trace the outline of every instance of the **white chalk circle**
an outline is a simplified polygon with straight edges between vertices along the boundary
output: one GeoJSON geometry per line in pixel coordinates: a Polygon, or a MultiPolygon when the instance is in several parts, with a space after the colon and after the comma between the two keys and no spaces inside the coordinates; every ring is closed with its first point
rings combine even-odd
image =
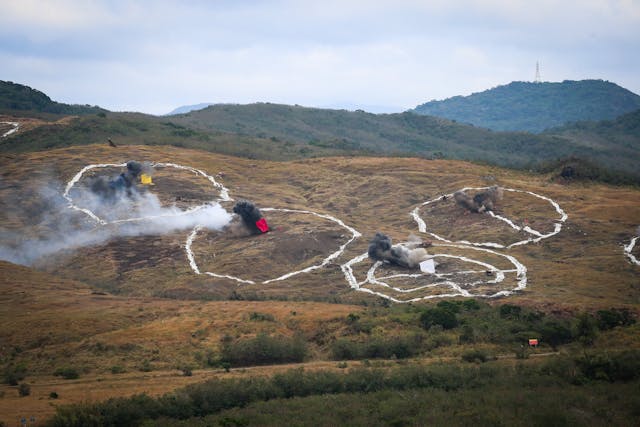
{"type": "Polygon", "coordinates": [[[1,135],[0,134],[0,138],[4,138],[9,136],[19,130],[20,123],[18,122],[2,121],[0,124],[5,124],[13,127],[1,135]]]}
{"type": "Polygon", "coordinates": [[[640,265],[640,261],[634,256],[632,252],[636,244],[636,243],[640,236],[636,236],[631,239],[631,240],[629,244],[624,246],[624,250],[625,254],[629,259],[631,263],[638,265],[640,265]]]}
{"type": "MultiPolygon", "coordinates": [[[[558,234],[561,231],[562,227],[568,216],[562,209],[559,204],[550,198],[543,196],[533,192],[522,190],[503,188],[504,191],[531,195],[539,199],[546,201],[551,204],[560,217],[554,221],[554,227],[553,231],[546,233],[535,230],[527,225],[523,226],[518,225],[508,218],[498,215],[491,211],[487,211],[483,214],[487,214],[492,217],[505,223],[510,227],[518,232],[522,231],[529,234],[532,237],[510,244],[506,244],[491,242],[473,242],[465,240],[459,240],[455,241],[449,240],[437,234],[427,230],[427,226],[425,221],[420,215],[420,208],[444,200],[452,200],[454,193],[452,193],[424,202],[412,211],[411,215],[418,225],[419,231],[430,235],[441,242],[483,247],[488,247],[500,249],[506,249],[530,243],[534,243],[558,234]]],[[[478,187],[474,188],[464,188],[458,191],[479,190],[485,190],[490,187],[478,187]]]]}
{"type": "Polygon", "coordinates": [[[462,263],[471,265],[474,269],[462,270],[446,273],[438,273],[437,266],[435,274],[423,273],[418,270],[414,273],[401,273],[378,277],[375,272],[384,264],[379,261],[374,263],[368,271],[364,280],[359,281],[354,274],[353,266],[368,259],[367,252],[340,266],[351,288],[357,291],[369,293],[399,303],[414,302],[436,298],[463,297],[495,298],[507,296],[526,288],[527,280],[527,268],[514,257],[484,248],[452,244],[434,244],[433,248],[454,248],[474,251],[500,257],[509,261],[513,268],[503,269],[484,261],[459,255],[455,255],[444,253],[436,253],[432,254],[437,263],[442,259],[455,259],[462,263]],[[413,286],[408,283],[425,277],[436,280],[432,283],[413,286]],[[504,289],[503,285],[508,276],[512,276],[513,285],[512,289],[504,289]],[[443,292],[415,297],[420,291],[431,292],[438,292],[441,288],[443,292]],[[501,288],[490,293],[481,289],[501,288]],[[391,281],[400,281],[405,283],[398,285],[391,285],[391,281]],[[401,294],[407,298],[400,298],[401,294]]]}
{"type": "MultiPolygon", "coordinates": [[[[277,208],[259,208],[263,212],[278,212],[311,215],[334,222],[351,233],[351,237],[334,252],[327,256],[319,263],[300,270],[292,271],[274,278],[259,282],[259,283],[266,284],[276,281],[281,281],[303,273],[307,273],[325,266],[340,256],[348,245],[362,235],[357,230],[347,225],[341,220],[330,215],[317,213],[312,211],[277,208]]],[[[215,272],[207,271],[201,271],[195,258],[192,248],[193,243],[196,239],[199,232],[205,227],[197,226],[192,231],[188,237],[185,244],[185,249],[189,263],[195,274],[205,274],[213,277],[230,279],[241,284],[256,284],[256,281],[243,278],[237,276],[220,274],[215,272]]]]}
{"type": "Polygon", "coordinates": [[[193,214],[202,210],[210,208],[213,204],[223,201],[231,201],[228,190],[211,176],[200,170],[192,167],[180,165],[172,163],[153,163],[149,166],[153,168],[174,168],[180,170],[190,171],[197,176],[205,177],[219,193],[218,199],[207,203],[200,204],[185,210],[176,208],[166,209],[162,209],[160,214],[143,215],[130,218],[118,219],[112,220],[104,218],[98,215],[90,209],[76,205],[70,193],[74,187],[81,179],[85,173],[94,169],[103,168],[122,168],[126,167],[126,163],[121,164],[93,164],[86,166],[75,175],[67,184],[63,196],[68,202],[69,208],[84,213],[96,222],[102,225],[168,218],[193,214]]]}

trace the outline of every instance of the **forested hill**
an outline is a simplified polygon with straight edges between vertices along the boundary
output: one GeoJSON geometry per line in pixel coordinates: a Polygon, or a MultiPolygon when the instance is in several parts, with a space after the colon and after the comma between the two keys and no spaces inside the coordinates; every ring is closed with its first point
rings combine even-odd
{"type": "Polygon", "coordinates": [[[570,122],[613,119],[621,115],[640,109],[640,96],[611,82],[599,80],[572,81],[535,83],[529,82],[514,82],[467,96],[458,96],[439,101],[432,101],[418,106],[411,111],[418,114],[437,116],[495,130],[501,130],[538,132],[570,122]]]}
{"type": "Polygon", "coordinates": [[[555,136],[511,132],[497,133],[489,130],[452,122],[446,119],[409,113],[393,114],[375,114],[359,111],[333,110],[267,103],[258,103],[245,105],[228,104],[211,106],[205,109],[171,117],[172,122],[203,132],[221,131],[271,140],[305,145],[309,152],[328,149],[358,154],[403,155],[415,155],[432,158],[449,158],[484,161],[508,166],[523,167],[546,160],[570,155],[583,148],[565,144],[555,136]]]}
{"type": "Polygon", "coordinates": [[[221,131],[243,135],[276,143],[295,144],[301,146],[298,155],[316,155],[326,153],[393,155],[415,155],[431,158],[446,158],[478,161],[515,168],[534,168],[546,163],[570,157],[579,158],[613,171],[640,177],[637,169],[640,147],[636,144],[629,147],[616,144],[588,144],[579,138],[565,138],[563,134],[544,133],[539,135],[523,132],[496,132],[482,128],[453,122],[446,119],[409,113],[393,114],[372,114],[360,111],[331,110],[265,103],[244,105],[217,105],[183,115],[172,116],[170,120],[182,126],[204,132],[221,131]]]}
{"type": "Polygon", "coordinates": [[[551,129],[544,133],[545,134],[560,136],[569,140],[590,147],[610,150],[613,162],[623,162],[628,159],[633,159],[637,164],[638,158],[638,150],[640,150],[640,109],[612,120],[576,122],[560,127],[551,129]]]}
{"type": "Polygon", "coordinates": [[[101,111],[106,111],[96,106],[82,105],[72,105],[55,102],[48,96],[42,92],[27,86],[7,81],[0,80],[0,113],[5,112],[16,112],[16,110],[23,113],[29,112],[71,115],[94,114],[101,111]]]}
{"type": "MultiPolygon", "coordinates": [[[[172,145],[257,159],[284,160],[324,156],[356,155],[411,156],[467,160],[515,168],[547,168],[564,159],[577,158],[616,174],[608,182],[640,182],[637,160],[640,156],[637,128],[633,128],[635,115],[597,124],[579,123],[569,127],[538,134],[523,132],[498,132],[445,119],[406,112],[399,114],[373,114],[360,111],[332,110],[266,103],[248,105],[218,104],[199,111],[167,117],[159,117],[136,113],[115,113],[95,108],[93,114],[69,113],[80,117],[60,122],[29,121],[21,124],[20,130],[0,140],[0,152],[22,152],[77,145],[100,143],[112,139],[118,144],[172,145]]],[[[19,89],[26,93],[0,98],[11,105],[33,108],[29,110],[8,109],[12,117],[47,116],[36,111],[57,111],[54,106],[75,107],[56,103],[40,92],[19,85],[3,84],[3,88],[19,89]]]]}

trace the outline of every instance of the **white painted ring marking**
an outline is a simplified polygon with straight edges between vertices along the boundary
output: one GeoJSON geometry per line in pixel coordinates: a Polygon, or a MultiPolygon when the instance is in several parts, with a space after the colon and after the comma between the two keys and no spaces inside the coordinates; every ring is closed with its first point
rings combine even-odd
{"type": "MultiPolygon", "coordinates": [[[[365,253],[354,258],[341,266],[343,272],[351,288],[357,291],[367,292],[398,303],[416,302],[422,300],[459,296],[472,297],[494,298],[509,295],[526,288],[527,280],[527,268],[513,256],[500,253],[490,249],[454,244],[434,244],[435,247],[449,247],[482,251],[506,258],[515,266],[515,270],[511,269],[499,269],[492,265],[484,262],[461,256],[446,254],[431,254],[435,257],[441,256],[460,259],[466,262],[471,262],[483,266],[497,274],[496,278],[488,281],[479,281],[461,284],[453,281],[447,281],[406,289],[394,287],[383,281],[384,279],[402,277],[419,277],[426,274],[422,273],[414,274],[400,274],[379,278],[375,278],[375,270],[383,263],[377,262],[369,269],[366,280],[358,281],[354,274],[352,266],[363,261],[368,258],[369,254],[365,253]],[[408,293],[429,287],[448,286],[455,292],[446,294],[432,295],[406,300],[400,300],[384,293],[364,287],[368,284],[379,285],[401,293],[408,293]],[[510,290],[504,290],[491,294],[472,294],[462,286],[471,287],[481,284],[496,284],[504,281],[504,273],[511,273],[516,272],[517,286],[510,290]]],[[[457,273],[468,274],[473,272],[463,271],[457,273]]],[[[444,274],[438,277],[445,277],[444,274]]]]}
{"type": "Polygon", "coordinates": [[[636,243],[640,236],[637,236],[633,237],[628,245],[624,246],[624,250],[625,254],[630,260],[633,264],[640,265],[640,261],[631,253],[634,248],[636,243]]]}
{"type": "MultiPolygon", "coordinates": [[[[89,209],[83,208],[75,205],[73,198],[69,194],[71,190],[87,171],[97,168],[116,167],[126,167],[126,163],[120,164],[93,164],[86,166],[77,173],[67,184],[63,196],[68,201],[69,207],[74,210],[82,212],[92,218],[93,220],[102,225],[141,221],[167,217],[173,217],[187,215],[191,214],[207,207],[209,204],[205,203],[183,211],[153,216],[148,216],[118,220],[108,221],[101,218],[89,209]]],[[[178,169],[190,171],[197,175],[203,176],[212,183],[214,187],[220,192],[219,199],[215,201],[229,201],[234,200],[229,197],[228,189],[216,181],[213,177],[198,169],[192,167],[180,165],[172,163],[152,163],[150,167],[172,167],[178,169]]]]}
{"type": "MultiPolygon", "coordinates": [[[[523,231],[536,236],[507,245],[491,242],[472,242],[464,240],[452,241],[427,230],[426,222],[419,215],[420,208],[427,205],[441,200],[442,196],[425,202],[414,209],[410,214],[418,225],[419,231],[430,235],[441,242],[461,244],[471,246],[490,247],[500,249],[506,249],[530,243],[535,243],[552,236],[560,232],[563,224],[569,216],[562,210],[559,204],[550,198],[538,194],[533,192],[522,190],[503,188],[504,191],[523,193],[545,200],[553,206],[560,217],[554,224],[554,231],[545,234],[527,226],[523,227],[518,226],[507,218],[496,214],[491,211],[486,212],[491,216],[506,223],[511,227],[518,231],[523,231]]],[[[458,191],[479,190],[483,190],[491,187],[467,187],[458,191]]],[[[454,192],[446,195],[447,199],[453,197],[454,192]]]]}
{"type": "Polygon", "coordinates": [[[7,137],[12,134],[18,131],[19,129],[20,123],[18,122],[2,121],[4,122],[0,122],[0,123],[5,124],[7,124],[13,126],[13,128],[2,134],[0,137],[1,138],[7,137]]]}
{"type": "MultiPolygon", "coordinates": [[[[280,212],[308,214],[333,221],[349,231],[352,235],[348,241],[339,247],[339,249],[328,256],[319,264],[313,265],[304,269],[290,272],[276,278],[263,281],[260,283],[267,284],[276,281],[284,280],[296,275],[309,272],[320,268],[326,265],[341,255],[344,251],[347,245],[362,235],[357,230],[347,225],[339,219],[327,214],[320,214],[315,212],[304,210],[298,210],[279,208],[259,208],[264,212],[280,212]]],[[[191,247],[198,233],[203,228],[198,225],[191,233],[186,241],[185,248],[190,265],[193,271],[197,274],[206,274],[215,277],[231,279],[243,284],[256,284],[253,280],[242,279],[236,276],[224,275],[212,272],[201,272],[197,264],[191,247]]]]}

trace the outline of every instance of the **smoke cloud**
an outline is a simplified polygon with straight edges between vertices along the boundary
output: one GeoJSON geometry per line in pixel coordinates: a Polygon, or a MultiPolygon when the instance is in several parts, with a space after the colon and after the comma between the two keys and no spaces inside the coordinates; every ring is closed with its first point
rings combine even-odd
{"type": "Polygon", "coordinates": [[[183,210],[175,206],[163,206],[157,196],[148,191],[144,193],[134,192],[129,197],[125,190],[106,198],[100,193],[96,193],[89,187],[74,189],[74,202],[81,203],[83,207],[92,210],[111,223],[104,225],[99,225],[84,214],[69,208],[68,201],[62,197],[60,189],[49,186],[41,188],[35,197],[40,197],[43,210],[37,216],[37,223],[28,224],[17,232],[0,227],[0,259],[23,265],[30,265],[39,259],[61,251],[78,249],[82,247],[101,244],[113,238],[146,235],[159,235],[181,230],[187,230],[199,225],[211,229],[220,230],[230,223],[233,216],[218,204],[209,204],[183,210]]]}
{"type": "Polygon", "coordinates": [[[92,179],[89,185],[91,192],[105,200],[114,201],[126,195],[128,197],[134,197],[139,191],[137,187],[137,180],[142,173],[150,173],[151,167],[147,165],[134,161],[130,161],[126,163],[126,170],[116,177],[112,178],[108,178],[104,176],[98,176],[92,179]]]}
{"type": "Polygon", "coordinates": [[[458,205],[474,213],[481,213],[487,211],[493,211],[495,203],[502,199],[503,195],[503,189],[497,186],[492,186],[486,190],[478,193],[471,197],[463,191],[457,191],[454,195],[454,199],[458,205]]]}
{"type": "Polygon", "coordinates": [[[421,246],[422,242],[418,240],[414,240],[406,244],[401,244],[393,245],[391,238],[384,234],[377,232],[368,247],[368,255],[372,260],[386,262],[402,267],[411,269],[418,268],[420,263],[429,258],[427,251],[421,246]]]}
{"type": "Polygon", "coordinates": [[[232,211],[240,216],[243,226],[252,234],[260,234],[268,231],[269,229],[260,211],[252,202],[246,200],[242,200],[237,202],[232,211]]]}

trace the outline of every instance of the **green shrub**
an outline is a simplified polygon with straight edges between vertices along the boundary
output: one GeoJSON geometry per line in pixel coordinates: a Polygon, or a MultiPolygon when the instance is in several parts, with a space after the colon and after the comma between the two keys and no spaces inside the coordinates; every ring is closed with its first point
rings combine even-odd
{"type": "Polygon", "coordinates": [[[123,366],[117,365],[113,365],[110,370],[112,374],[120,374],[126,372],[125,368],[123,366]]]}
{"type": "Polygon", "coordinates": [[[574,329],[575,331],[574,336],[582,343],[586,345],[592,344],[597,334],[597,328],[596,321],[593,316],[586,312],[580,314],[577,319],[574,329]]]}
{"type": "Polygon", "coordinates": [[[563,324],[559,322],[550,320],[546,322],[540,330],[542,342],[550,344],[555,351],[559,345],[567,343],[571,341],[573,337],[571,331],[568,327],[563,324]]]}
{"type": "Polygon", "coordinates": [[[266,313],[252,312],[249,316],[249,320],[252,321],[268,321],[272,322],[275,321],[274,316],[266,313]]]}
{"type": "Polygon", "coordinates": [[[31,389],[29,384],[25,383],[20,383],[18,387],[18,392],[21,397],[27,396],[30,395],[31,389]]]}
{"type": "Polygon", "coordinates": [[[464,309],[469,311],[474,310],[478,310],[481,308],[480,305],[477,300],[473,299],[467,299],[462,302],[462,305],[464,309]]]}
{"type": "Polygon", "coordinates": [[[466,351],[461,355],[461,359],[464,361],[469,362],[477,362],[475,361],[482,363],[486,362],[488,358],[487,354],[483,351],[478,349],[473,349],[475,350],[470,350],[466,351]]]}
{"type": "Polygon", "coordinates": [[[473,327],[467,324],[462,326],[462,332],[459,337],[459,342],[462,344],[470,343],[474,343],[476,341],[475,337],[475,333],[473,327]]]}
{"type": "Polygon", "coordinates": [[[522,311],[521,307],[509,304],[505,304],[500,306],[499,313],[501,318],[506,319],[519,319],[522,311]]]}
{"type": "Polygon", "coordinates": [[[25,364],[21,363],[16,365],[6,365],[4,372],[4,382],[10,385],[15,386],[26,377],[27,369],[25,364]]]}
{"type": "Polygon", "coordinates": [[[364,341],[358,342],[343,338],[335,341],[331,346],[332,358],[335,360],[350,360],[384,358],[396,358],[401,359],[413,356],[420,351],[422,339],[420,335],[414,334],[414,335],[391,337],[392,338],[380,337],[369,338],[364,341]]]}
{"type": "Polygon", "coordinates": [[[429,329],[434,326],[440,326],[444,329],[450,329],[454,328],[458,325],[458,321],[456,317],[456,314],[448,310],[439,307],[435,308],[427,309],[421,313],[420,317],[420,321],[422,325],[425,329],[429,329]]]}
{"type": "Polygon", "coordinates": [[[151,372],[152,370],[153,369],[151,364],[150,361],[145,359],[142,363],[139,369],[141,372],[151,372]]]}
{"type": "Polygon", "coordinates": [[[79,378],[79,373],[76,368],[70,367],[62,367],[55,370],[54,375],[56,376],[60,376],[64,378],[65,379],[75,379],[79,378]]]}
{"type": "Polygon", "coordinates": [[[439,302],[438,302],[436,306],[444,310],[449,311],[456,314],[460,312],[460,309],[461,303],[456,301],[451,301],[443,300],[439,302]]]}
{"type": "Polygon", "coordinates": [[[576,364],[586,378],[594,380],[603,380],[612,382],[617,381],[629,381],[640,378],[640,351],[636,350],[630,350],[611,355],[599,353],[593,354],[585,353],[583,356],[576,359],[576,364]]]}
{"type": "Polygon", "coordinates": [[[614,308],[615,309],[603,310],[599,310],[596,314],[596,319],[598,328],[602,331],[612,329],[618,326],[628,326],[634,324],[635,320],[632,315],[628,309],[623,309],[619,310],[614,308]]]}
{"type": "Polygon", "coordinates": [[[223,341],[221,361],[226,362],[234,366],[247,366],[271,364],[299,362],[303,361],[306,355],[307,351],[306,343],[302,338],[298,337],[291,338],[283,336],[270,336],[263,333],[254,338],[228,342],[228,340],[223,341]]]}

